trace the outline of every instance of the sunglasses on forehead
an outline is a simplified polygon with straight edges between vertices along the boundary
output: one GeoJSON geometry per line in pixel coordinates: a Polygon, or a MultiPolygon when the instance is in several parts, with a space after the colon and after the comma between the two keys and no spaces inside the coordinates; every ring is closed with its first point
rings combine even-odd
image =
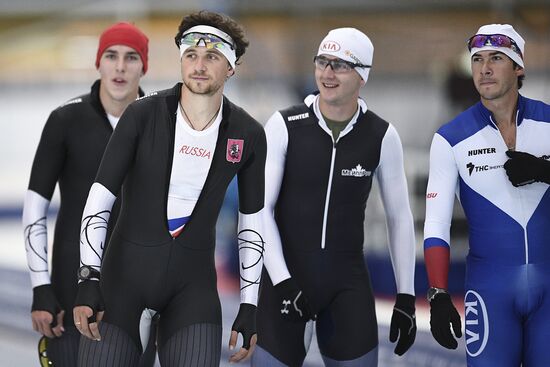
{"type": "Polygon", "coordinates": [[[213,34],[207,33],[202,33],[192,32],[194,33],[189,33],[183,36],[180,41],[180,45],[197,46],[202,46],[208,49],[218,49],[229,46],[233,51],[234,49],[233,44],[220,37],[213,34]]]}
{"type": "Polygon", "coordinates": [[[495,34],[493,35],[475,35],[467,41],[469,52],[473,48],[481,48],[485,46],[491,46],[496,47],[509,48],[515,52],[521,57],[523,57],[521,51],[515,41],[507,36],[499,34],[495,34]]]}
{"type": "Polygon", "coordinates": [[[340,59],[333,59],[331,60],[323,56],[315,56],[313,60],[317,68],[321,70],[324,70],[330,65],[332,69],[335,73],[344,73],[348,72],[352,70],[356,67],[370,68],[372,65],[367,65],[355,63],[340,59]]]}

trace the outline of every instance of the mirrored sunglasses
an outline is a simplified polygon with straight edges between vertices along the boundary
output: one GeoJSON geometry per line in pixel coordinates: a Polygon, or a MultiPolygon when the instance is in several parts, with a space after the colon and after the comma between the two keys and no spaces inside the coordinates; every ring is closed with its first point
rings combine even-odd
{"type": "Polygon", "coordinates": [[[485,46],[501,47],[505,48],[509,48],[515,52],[521,57],[523,58],[521,51],[515,41],[507,36],[499,34],[492,35],[475,35],[468,40],[468,49],[470,52],[472,48],[481,48],[485,46]]]}
{"type": "Polygon", "coordinates": [[[218,49],[229,46],[233,51],[234,46],[229,42],[218,36],[212,34],[206,33],[195,33],[189,33],[183,36],[180,41],[180,45],[197,46],[202,46],[208,49],[218,49]]]}

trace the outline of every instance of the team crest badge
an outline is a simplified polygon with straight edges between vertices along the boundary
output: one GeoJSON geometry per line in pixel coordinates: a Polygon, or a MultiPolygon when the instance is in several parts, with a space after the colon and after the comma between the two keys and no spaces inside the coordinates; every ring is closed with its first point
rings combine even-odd
{"type": "Polygon", "coordinates": [[[233,163],[237,163],[241,161],[242,153],[244,144],[244,140],[240,139],[228,139],[226,153],[226,160],[229,162],[233,163]]]}

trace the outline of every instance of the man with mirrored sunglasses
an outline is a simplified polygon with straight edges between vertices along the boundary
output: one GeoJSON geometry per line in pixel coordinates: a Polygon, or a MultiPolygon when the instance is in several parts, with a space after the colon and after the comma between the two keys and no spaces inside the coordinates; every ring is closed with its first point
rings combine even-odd
{"type": "Polygon", "coordinates": [[[465,341],[468,366],[479,367],[547,366],[550,359],[548,344],[550,336],[550,170],[550,106],[540,101],[530,99],[518,94],[524,79],[524,39],[508,24],[483,25],[467,44],[471,57],[472,78],[480,96],[479,102],[439,129],[432,140],[424,235],[424,252],[430,288],[428,294],[431,310],[431,330],[436,341],[446,348],[457,348],[456,337],[462,337],[461,320],[447,290],[450,249],[450,230],[455,194],[460,201],[469,224],[469,252],[466,260],[465,307],[465,341]]]}
{"type": "Polygon", "coordinates": [[[365,34],[354,28],[339,28],[330,31],[322,41],[315,57],[315,77],[319,92],[309,95],[303,103],[274,113],[265,126],[268,145],[266,168],[265,264],[258,307],[258,346],[252,358],[252,365],[256,367],[302,366],[309,347],[315,321],[318,344],[325,366],[378,366],[378,335],[373,293],[363,254],[365,209],[374,177],[380,185],[389,229],[389,246],[395,271],[398,292],[391,322],[390,340],[397,343],[395,353],[402,356],[413,344],[416,332],[414,292],[414,231],[403,165],[402,145],[395,128],[372,112],[363,99],[359,98],[359,91],[367,82],[373,55],[373,45],[365,34]]]}
{"type": "Polygon", "coordinates": [[[227,40],[219,36],[211,34],[205,33],[193,32],[185,35],[181,40],[179,45],[185,44],[189,46],[202,46],[208,49],[223,49],[224,47],[228,47],[232,50],[234,49],[234,45],[227,40]]]}
{"type": "Polygon", "coordinates": [[[229,183],[237,175],[239,194],[239,231],[238,236],[241,285],[241,304],[231,332],[230,349],[236,348],[238,333],[242,334],[242,345],[230,357],[230,362],[237,362],[251,355],[256,339],[256,305],[264,251],[260,226],[264,200],[264,170],[266,150],[265,134],[262,126],[241,108],[229,101],[223,93],[226,80],[233,76],[240,58],[248,46],[241,24],[224,15],[204,10],[184,17],[174,40],[179,50],[182,81],[169,89],[152,93],[129,106],[108,145],[82,215],[81,230],[81,263],[96,274],[80,282],[74,316],[85,338],[81,339],[80,367],[96,366],[99,358],[101,367],[133,367],[140,352],[138,330],[139,316],[145,307],[159,311],[158,336],[158,355],[162,367],[210,367],[219,365],[221,354],[222,321],[214,258],[217,218],[229,183]],[[107,252],[103,253],[104,232],[100,225],[108,220],[112,204],[122,186],[123,198],[120,215],[107,252]]]}

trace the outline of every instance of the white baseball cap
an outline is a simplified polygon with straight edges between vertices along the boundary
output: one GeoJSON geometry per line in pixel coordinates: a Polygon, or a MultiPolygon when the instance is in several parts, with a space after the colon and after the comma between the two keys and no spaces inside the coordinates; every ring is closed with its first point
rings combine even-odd
{"type": "Polygon", "coordinates": [[[369,67],[354,67],[366,84],[372,63],[374,50],[373,44],[367,36],[362,32],[354,28],[338,28],[330,31],[320,44],[318,50],[317,56],[323,54],[337,57],[343,60],[358,64],[364,65],[369,67]]]}
{"type": "Polygon", "coordinates": [[[514,29],[510,24],[488,24],[480,27],[476,34],[469,41],[468,48],[474,38],[479,35],[504,35],[513,41],[511,47],[501,46],[491,43],[494,41],[487,39],[481,47],[473,47],[469,50],[471,56],[480,51],[487,50],[496,50],[505,54],[520,66],[524,68],[523,56],[524,54],[525,41],[514,29]]]}

